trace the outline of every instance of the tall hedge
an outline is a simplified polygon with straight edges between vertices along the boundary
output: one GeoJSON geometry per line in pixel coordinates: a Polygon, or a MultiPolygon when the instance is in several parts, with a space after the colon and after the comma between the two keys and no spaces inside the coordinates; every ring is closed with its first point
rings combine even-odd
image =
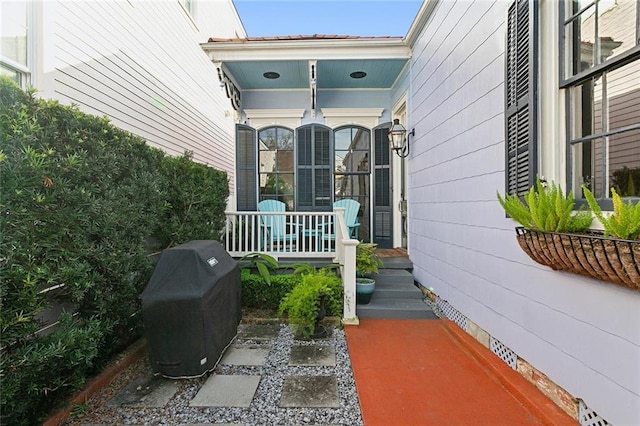
{"type": "Polygon", "coordinates": [[[227,174],[192,161],[189,152],[177,159],[146,145],[143,139],[111,125],[108,119],[84,114],[76,108],[37,98],[32,91],[25,92],[4,76],[0,80],[0,299],[0,346],[0,424],[34,424],[81,385],[117,351],[141,333],[140,296],[153,270],[151,252],[194,239],[218,239],[221,235],[228,189],[227,174]],[[42,316],[51,315],[52,306],[63,307],[73,315],[64,314],[51,334],[35,332],[42,327],[42,316]]]}

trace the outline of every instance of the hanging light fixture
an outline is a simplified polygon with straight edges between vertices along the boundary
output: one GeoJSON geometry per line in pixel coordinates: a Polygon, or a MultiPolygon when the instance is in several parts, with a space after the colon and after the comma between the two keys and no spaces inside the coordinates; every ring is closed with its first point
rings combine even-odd
{"type": "Polygon", "coordinates": [[[407,131],[404,126],[399,123],[399,119],[394,119],[392,127],[389,130],[388,135],[390,147],[394,150],[399,157],[404,158],[408,156],[409,152],[409,145],[408,136],[414,136],[414,129],[412,129],[407,135],[407,131]]]}

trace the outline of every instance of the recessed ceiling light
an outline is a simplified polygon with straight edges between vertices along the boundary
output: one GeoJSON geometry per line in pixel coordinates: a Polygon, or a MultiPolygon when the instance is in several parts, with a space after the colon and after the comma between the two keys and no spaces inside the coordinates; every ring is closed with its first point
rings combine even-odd
{"type": "Polygon", "coordinates": [[[280,77],[280,74],[276,72],[271,71],[270,72],[266,72],[262,75],[266,78],[269,79],[276,79],[280,77]]]}
{"type": "Polygon", "coordinates": [[[360,79],[366,77],[367,73],[363,71],[355,71],[350,74],[350,77],[356,79],[360,79]]]}

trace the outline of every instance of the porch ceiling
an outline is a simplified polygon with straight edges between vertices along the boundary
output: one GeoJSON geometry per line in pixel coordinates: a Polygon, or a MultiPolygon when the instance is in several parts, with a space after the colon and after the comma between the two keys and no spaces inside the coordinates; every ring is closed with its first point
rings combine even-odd
{"type": "Polygon", "coordinates": [[[310,64],[315,61],[316,89],[387,89],[392,87],[410,58],[410,50],[402,38],[383,37],[315,36],[303,36],[239,39],[212,39],[207,43],[201,44],[203,49],[214,63],[223,68],[235,82],[241,90],[286,89],[305,89],[311,87],[310,64]],[[280,77],[271,80],[263,75],[268,72],[277,73],[280,77]],[[361,78],[350,77],[353,72],[362,72],[367,74],[361,78]]]}

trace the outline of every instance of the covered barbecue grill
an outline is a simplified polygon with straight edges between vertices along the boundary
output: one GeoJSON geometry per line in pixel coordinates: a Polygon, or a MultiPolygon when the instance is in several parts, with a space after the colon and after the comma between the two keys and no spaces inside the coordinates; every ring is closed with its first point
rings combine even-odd
{"type": "Polygon", "coordinates": [[[237,327],[241,319],[241,293],[240,270],[238,264],[223,248],[219,241],[199,240],[180,245],[163,251],[158,261],[151,279],[142,294],[142,311],[149,356],[153,370],[167,377],[189,377],[200,376],[214,367],[225,348],[237,334],[237,327]]]}

